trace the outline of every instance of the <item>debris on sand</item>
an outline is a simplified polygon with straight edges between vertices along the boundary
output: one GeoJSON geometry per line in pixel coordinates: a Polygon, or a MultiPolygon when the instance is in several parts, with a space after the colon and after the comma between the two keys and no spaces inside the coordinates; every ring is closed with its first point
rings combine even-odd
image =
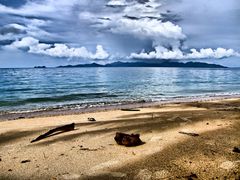
{"type": "Polygon", "coordinates": [[[32,161],[29,160],[25,160],[21,161],[21,163],[27,163],[32,161]]]}
{"type": "Polygon", "coordinates": [[[138,109],[121,109],[121,111],[141,111],[138,109]]]}
{"type": "Polygon", "coordinates": [[[198,179],[198,176],[194,173],[190,173],[192,174],[188,176],[184,176],[184,178],[188,178],[186,179],[190,180],[198,179]]]}
{"type": "Polygon", "coordinates": [[[37,139],[32,140],[31,143],[38,141],[53,135],[58,132],[58,133],[70,131],[74,130],[75,124],[76,123],[71,123],[73,124],[69,124],[62,126],[52,129],[36,138],[37,139]]]}
{"type": "Polygon", "coordinates": [[[24,116],[20,116],[16,119],[25,119],[25,117],[24,116]]]}
{"type": "Polygon", "coordinates": [[[89,116],[88,121],[96,121],[96,119],[91,117],[90,117],[89,116]]]}
{"type": "Polygon", "coordinates": [[[97,151],[99,149],[95,149],[85,148],[80,148],[80,150],[85,151],[97,151]]]}
{"type": "Polygon", "coordinates": [[[140,138],[140,135],[138,134],[127,134],[119,132],[117,132],[115,137],[114,138],[117,143],[117,144],[122,145],[124,145],[128,147],[132,146],[136,146],[144,144],[143,143],[140,138]]]}
{"type": "Polygon", "coordinates": [[[199,134],[191,132],[179,131],[180,134],[186,134],[184,135],[195,136],[193,137],[198,136],[199,136],[199,134]]]}
{"type": "Polygon", "coordinates": [[[240,153],[240,147],[234,147],[233,150],[233,152],[240,153]]]}

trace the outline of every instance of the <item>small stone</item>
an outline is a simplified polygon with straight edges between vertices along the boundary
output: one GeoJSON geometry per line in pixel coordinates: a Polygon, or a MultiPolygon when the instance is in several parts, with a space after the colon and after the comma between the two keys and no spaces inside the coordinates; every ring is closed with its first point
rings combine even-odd
{"type": "Polygon", "coordinates": [[[209,125],[208,121],[206,124],[207,125],[209,125]]]}
{"type": "Polygon", "coordinates": [[[240,147],[234,147],[233,150],[233,152],[240,153],[240,147]]]}
{"type": "Polygon", "coordinates": [[[11,169],[7,170],[10,172],[13,170],[11,169]]]}
{"type": "Polygon", "coordinates": [[[196,174],[192,173],[190,174],[192,175],[187,176],[183,176],[189,180],[199,179],[198,178],[198,176],[196,174]]]}
{"type": "Polygon", "coordinates": [[[96,121],[96,119],[91,117],[87,119],[89,120],[87,121],[96,121]]]}

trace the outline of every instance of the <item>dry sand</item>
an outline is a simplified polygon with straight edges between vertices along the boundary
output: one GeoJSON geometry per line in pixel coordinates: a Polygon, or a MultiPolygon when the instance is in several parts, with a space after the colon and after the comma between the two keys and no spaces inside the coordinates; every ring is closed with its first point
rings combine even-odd
{"type": "Polygon", "coordinates": [[[221,179],[240,179],[240,153],[236,153],[232,151],[235,146],[240,147],[240,99],[227,99],[227,100],[200,102],[194,102],[170,104],[148,108],[140,108],[140,111],[127,111],[115,110],[83,114],[35,118],[0,122],[0,179],[145,179],[221,179]],[[126,147],[117,145],[114,140],[115,133],[119,131],[127,133],[139,133],[141,139],[146,143],[136,147],[126,147]],[[31,140],[52,128],[73,122],[76,123],[76,130],[58,134],[34,143],[30,143],[31,140]],[[179,131],[199,133],[199,136],[195,137],[179,133],[179,131]],[[98,121],[94,122],[88,122],[87,117],[93,117],[98,121]]]}

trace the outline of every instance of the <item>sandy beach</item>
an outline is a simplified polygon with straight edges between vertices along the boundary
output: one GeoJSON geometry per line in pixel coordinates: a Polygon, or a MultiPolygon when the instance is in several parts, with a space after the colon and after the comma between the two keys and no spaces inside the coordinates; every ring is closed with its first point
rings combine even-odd
{"type": "Polygon", "coordinates": [[[139,108],[140,111],[131,111],[111,110],[70,115],[60,115],[48,117],[44,117],[26,118],[17,120],[5,121],[0,121],[0,179],[145,179],[240,179],[240,153],[232,151],[234,147],[240,147],[240,98],[233,99],[216,100],[201,102],[195,102],[173,103],[143,108],[139,108]],[[116,132],[133,133],[139,133],[140,137],[144,144],[136,147],[128,147],[117,145],[114,139],[116,132]],[[75,130],[54,135],[34,143],[30,143],[30,141],[51,129],[68,123],[76,123],[75,130]],[[191,133],[197,133],[200,136],[194,136],[178,133],[180,132],[191,133]],[[88,122],[89,117],[95,118],[96,122],[88,122]]]}

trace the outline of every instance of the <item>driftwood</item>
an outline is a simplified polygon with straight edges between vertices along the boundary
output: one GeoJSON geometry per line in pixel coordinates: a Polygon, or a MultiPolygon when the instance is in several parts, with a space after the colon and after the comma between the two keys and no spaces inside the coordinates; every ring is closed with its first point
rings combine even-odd
{"type": "Polygon", "coordinates": [[[31,143],[41,140],[50,136],[57,132],[62,133],[60,132],[65,132],[69,131],[74,130],[75,124],[76,123],[71,123],[73,124],[69,124],[62,126],[52,129],[45,133],[39,136],[35,139],[31,141],[31,143]]]}
{"type": "Polygon", "coordinates": [[[181,131],[178,133],[187,135],[192,136],[198,136],[200,135],[196,133],[188,132],[181,131]]]}
{"type": "Polygon", "coordinates": [[[21,163],[27,163],[32,161],[29,160],[25,160],[21,161],[21,163]]]}
{"type": "Polygon", "coordinates": [[[143,143],[139,137],[141,136],[138,134],[131,134],[131,135],[119,132],[117,132],[115,137],[114,138],[117,143],[118,144],[120,145],[124,145],[128,147],[133,146],[137,146],[143,144],[143,143]]]}
{"type": "Polygon", "coordinates": [[[121,109],[121,111],[141,111],[138,109],[121,109]]]}

